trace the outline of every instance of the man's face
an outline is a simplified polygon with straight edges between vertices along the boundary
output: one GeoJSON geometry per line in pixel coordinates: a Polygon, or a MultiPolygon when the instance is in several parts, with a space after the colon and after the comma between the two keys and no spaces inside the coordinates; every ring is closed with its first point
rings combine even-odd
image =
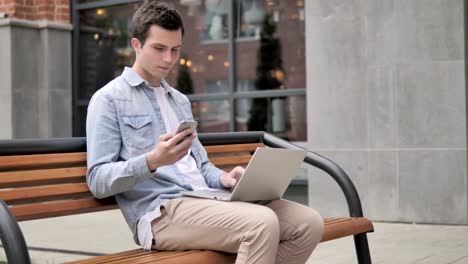
{"type": "Polygon", "coordinates": [[[168,75],[170,71],[175,64],[179,60],[180,50],[182,42],[182,37],[181,30],[171,31],[156,25],[152,25],[149,29],[147,39],[142,47],[141,44],[137,39],[132,39],[132,45],[137,53],[136,57],[135,66],[138,67],[143,78],[150,82],[150,84],[159,86],[159,82],[168,75]]]}

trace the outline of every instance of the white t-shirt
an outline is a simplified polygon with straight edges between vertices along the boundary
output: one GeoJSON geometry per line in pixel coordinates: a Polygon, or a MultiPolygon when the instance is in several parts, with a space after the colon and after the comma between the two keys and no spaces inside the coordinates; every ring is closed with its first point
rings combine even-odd
{"type": "MultiPolygon", "coordinates": [[[[196,162],[190,154],[190,148],[188,153],[180,160],[175,164],[182,173],[185,181],[189,183],[193,189],[206,188],[208,187],[204,178],[201,174],[197,167],[196,162]]],[[[160,109],[162,117],[167,133],[175,133],[180,122],[171,106],[170,106],[166,96],[166,91],[161,87],[152,87],[155,93],[160,109]]],[[[152,233],[151,222],[155,219],[160,216],[159,210],[150,211],[143,215],[140,219],[137,226],[138,239],[142,247],[147,250],[151,250],[153,237],[152,233]]]]}

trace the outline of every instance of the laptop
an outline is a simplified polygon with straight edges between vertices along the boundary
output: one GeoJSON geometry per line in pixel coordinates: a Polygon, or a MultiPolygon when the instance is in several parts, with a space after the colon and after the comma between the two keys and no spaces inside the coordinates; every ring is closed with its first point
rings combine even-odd
{"type": "Polygon", "coordinates": [[[273,200],[281,198],[292,180],[295,177],[297,170],[305,158],[307,150],[294,150],[286,149],[261,147],[256,149],[254,154],[246,168],[244,175],[240,178],[233,190],[223,189],[213,189],[205,188],[192,191],[187,191],[181,192],[183,195],[204,198],[228,201],[252,201],[273,200]]]}

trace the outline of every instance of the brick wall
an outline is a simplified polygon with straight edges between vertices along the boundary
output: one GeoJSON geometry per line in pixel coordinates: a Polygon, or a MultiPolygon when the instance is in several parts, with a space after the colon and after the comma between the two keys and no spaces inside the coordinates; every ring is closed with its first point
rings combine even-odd
{"type": "Polygon", "coordinates": [[[13,17],[22,19],[33,20],[45,20],[64,23],[70,23],[70,0],[0,0],[0,13],[6,13],[9,17],[13,17]]]}

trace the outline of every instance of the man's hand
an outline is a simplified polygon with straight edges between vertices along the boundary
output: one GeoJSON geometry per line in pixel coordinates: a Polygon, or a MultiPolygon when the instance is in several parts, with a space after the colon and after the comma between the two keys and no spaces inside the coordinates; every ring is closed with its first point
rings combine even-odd
{"type": "Polygon", "coordinates": [[[161,135],[159,138],[155,148],[146,154],[146,159],[148,167],[151,171],[153,171],[160,167],[173,164],[183,158],[188,152],[192,144],[193,139],[195,139],[196,135],[195,133],[192,133],[190,129],[187,129],[175,135],[170,133],[161,135]]]}
{"type": "Polygon", "coordinates": [[[224,188],[232,188],[237,184],[239,180],[242,176],[244,174],[245,170],[243,167],[239,166],[237,166],[228,173],[224,173],[221,175],[219,180],[221,184],[224,188]]]}

